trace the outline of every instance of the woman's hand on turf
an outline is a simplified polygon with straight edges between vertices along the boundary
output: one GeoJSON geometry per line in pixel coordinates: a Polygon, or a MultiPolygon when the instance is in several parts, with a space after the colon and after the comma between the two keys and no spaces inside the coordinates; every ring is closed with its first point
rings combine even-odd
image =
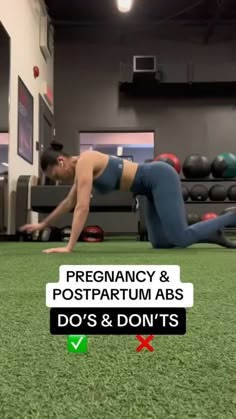
{"type": "Polygon", "coordinates": [[[41,251],[44,253],[69,253],[73,251],[67,247],[62,247],[64,248],[54,248],[48,249],[41,251]]]}

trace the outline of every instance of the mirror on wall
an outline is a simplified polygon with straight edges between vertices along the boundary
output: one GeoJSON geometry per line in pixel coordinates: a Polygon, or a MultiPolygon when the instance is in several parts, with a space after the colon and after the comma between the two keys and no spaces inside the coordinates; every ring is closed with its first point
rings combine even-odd
{"type": "Polygon", "coordinates": [[[8,162],[9,140],[9,95],[10,73],[10,38],[7,32],[0,21],[0,61],[1,65],[0,70],[0,174],[3,175],[8,174],[8,162]]]}
{"type": "Polygon", "coordinates": [[[82,153],[87,150],[95,150],[103,153],[122,157],[138,163],[143,163],[147,160],[150,160],[154,158],[154,148],[155,132],[79,132],[79,152],[82,153]]]}

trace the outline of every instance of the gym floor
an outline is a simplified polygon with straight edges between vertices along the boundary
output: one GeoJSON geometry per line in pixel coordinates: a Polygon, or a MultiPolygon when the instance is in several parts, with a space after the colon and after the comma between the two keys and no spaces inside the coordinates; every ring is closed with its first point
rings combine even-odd
{"type": "Polygon", "coordinates": [[[141,419],[145,417],[156,419],[187,419],[191,418],[206,419],[236,419],[235,372],[236,335],[235,320],[235,295],[236,283],[235,270],[236,256],[235,251],[207,245],[196,245],[187,249],[163,250],[152,250],[148,242],[139,242],[132,239],[108,239],[102,243],[79,243],[72,254],[43,254],[40,250],[58,245],[58,243],[0,243],[1,280],[0,285],[0,312],[1,334],[0,357],[0,418],[23,418],[108,419],[141,419]],[[154,353],[145,349],[138,353],[136,349],[139,343],[135,336],[89,336],[87,354],[72,354],[67,351],[67,336],[52,336],[49,331],[49,311],[45,303],[45,287],[48,282],[57,282],[59,267],[63,264],[176,264],[181,266],[181,281],[194,283],[194,307],[187,310],[187,334],[183,336],[156,336],[152,342],[154,353]]]}

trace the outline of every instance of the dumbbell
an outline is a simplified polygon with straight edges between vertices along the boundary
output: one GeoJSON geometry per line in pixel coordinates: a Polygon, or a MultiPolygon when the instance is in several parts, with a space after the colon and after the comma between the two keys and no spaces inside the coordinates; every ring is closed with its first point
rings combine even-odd
{"type": "Polygon", "coordinates": [[[51,242],[55,241],[56,242],[61,240],[61,238],[60,229],[56,227],[46,227],[45,229],[41,231],[38,237],[37,241],[47,242],[51,241],[51,242]]]}
{"type": "Polygon", "coordinates": [[[71,232],[71,227],[68,226],[61,229],[61,241],[66,242],[68,242],[70,238],[71,232]]]}

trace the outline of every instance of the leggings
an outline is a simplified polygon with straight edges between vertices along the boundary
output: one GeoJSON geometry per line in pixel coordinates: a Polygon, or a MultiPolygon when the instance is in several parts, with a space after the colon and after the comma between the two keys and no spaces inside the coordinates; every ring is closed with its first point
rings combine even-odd
{"type": "Polygon", "coordinates": [[[147,227],[149,241],[151,242],[153,248],[170,248],[177,247],[184,248],[197,243],[213,243],[210,237],[219,230],[228,226],[236,225],[236,209],[229,212],[214,219],[206,221],[202,221],[190,226],[188,226],[180,178],[175,169],[167,163],[161,162],[155,162],[142,165],[138,171],[134,184],[134,189],[136,192],[141,191],[143,195],[146,195],[145,204],[145,219],[147,227]]]}

